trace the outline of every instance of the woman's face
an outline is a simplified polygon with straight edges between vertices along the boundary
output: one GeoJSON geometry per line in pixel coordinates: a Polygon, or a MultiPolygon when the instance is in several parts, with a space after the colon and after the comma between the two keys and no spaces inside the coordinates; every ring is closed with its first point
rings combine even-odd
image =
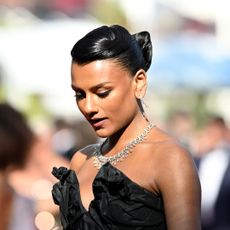
{"type": "Polygon", "coordinates": [[[83,66],[73,62],[71,70],[72,82],[72,87],[75,92],[76,101],[79,109],[94,129],[97,135],[101,137],[106,137],[112,135],[132,121],[138,111],[138,107],[135,95],[135,80],[131,77],[129,72],[121,68],[115,61],[109,60],[97,60],[83,66]]]}

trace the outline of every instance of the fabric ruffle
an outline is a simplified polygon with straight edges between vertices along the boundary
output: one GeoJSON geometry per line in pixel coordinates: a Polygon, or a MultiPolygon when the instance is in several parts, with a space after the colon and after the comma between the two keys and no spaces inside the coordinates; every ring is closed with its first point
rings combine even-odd
{"type": "Polygon", "coordinates": [[[61,181],[54,185],[52,193],[53,197],[55,203],[60,206],[61,219],[64,229],[73,230],[81,229],[82,230],[94,230],[98,229],[103,230],[142,230],[151,230],[155,229],[160,230],[165,230],[166,228],[163,205],[162,198],[155,195],[149,191],[143,188],[131,180],[124,174],[109,163],[107,163],[101,167],[93,182],[93,187],[94,199],[91,201],[88,212],[82,205],[80,196],[79,185],[75,172],[62,167],[58,169],[55,167],[52,173],[61,181]]]}
{"type": "Polygon", "coordinates": [[[60,180],[61,181],[57,183],[53,186],[52,193],[53,199],[55,204],[59,205],[60,209],[60,216],[62,224],[64,229],[67,229],[67,227],[73,225],[84,214],[84,211],[79,199],[80,195],[79,191],[79,187],[76,175],[74,171],[72,170],[68,170],[67,168],[63,167],[58,168],[54,167],[52,173],[56,178],[60,180]]]}
{"type": "Polygon", "coordinates": [[[96,213],[99,213],[98,218],[100,217],[102,223],[106,223],[110,228],[108,229],[160,229],[166,229],[165,222],[164,212],[163,207],[163,203],[161,197],[158,197],[149,191],[143,188],[131,180],[123,173],[115,167],[113,167],[110,163],[106,163],[101,169],[97,175],[93,183],[93,191],[95,198],[92,202],[91,206],[92,210],[96,210],[96,213]],[[99,214],[103,213],[103,215],[99,214]]]}

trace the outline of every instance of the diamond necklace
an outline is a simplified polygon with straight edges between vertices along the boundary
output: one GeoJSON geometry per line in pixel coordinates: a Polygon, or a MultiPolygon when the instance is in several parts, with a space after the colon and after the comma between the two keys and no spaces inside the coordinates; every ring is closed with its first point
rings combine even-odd
{"type": "Polygon", "coordinates": [[[125,148],[116,154],[112,156],[103,156],[101,152],[101,149],[103,145],[105,142],[96,147],[95,151],[93,154],[93,165],[98,169],[100,169],[104,164],[108,162],[114,165],[118,162],[123,160],[131,153],[133,148],[138,144],[142,142],[146,137],[150,131],[155,125],[153,125],[150,121],[148,125],[144,130],[143,133],[138,136],[133,140],[125,146],[125,148]]]}

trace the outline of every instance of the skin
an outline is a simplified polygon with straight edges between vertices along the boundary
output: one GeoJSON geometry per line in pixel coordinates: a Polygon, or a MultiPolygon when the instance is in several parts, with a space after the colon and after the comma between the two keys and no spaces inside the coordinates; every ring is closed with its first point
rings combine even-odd
{"type": "MultiPolygon", "coordinates": [[[[132,140],[141,133],[142,133],[148,122],[141,112],[137,99],[145,95],[147,85],[146,80],[146,74],[144,70],[140,70],[133,76],[126,70],[113,60],[101,60],[82,65],[73,62],[71,71],[72,75],[72,87],[75,92],[77,105],[80,111],[90,123],[99,137],[106,137],[107,140],[102,149],[102,153],[107,156],[114,155],[120,151],[132,140]]],[[[141,143],[135,146],[131,154],[123,161],[116,164],[116,168],[123,172],[126,176],[139,185],[155,194],[163,196],[167,226],[169,230],[200,230],[200,185],[195,166],[191,157],[188,153],[169,136],[157,127],[154,127],[150,132],[145,140],[141,143]]],[[[91,202],[94,198],[92,190],[92,183],[98,171],[93,165],[92,153],[95,146],[91,145],[81,150],[75,154],[71,162],[71,168],[77,173],[80,186],[80,190],[82,203],[86,210],[89,208],[91,202]]]]}

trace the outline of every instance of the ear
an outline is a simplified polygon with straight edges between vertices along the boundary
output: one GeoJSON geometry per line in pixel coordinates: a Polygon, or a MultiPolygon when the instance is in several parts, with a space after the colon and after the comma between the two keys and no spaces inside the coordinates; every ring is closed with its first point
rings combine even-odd
{"type": "Polygon", "coordinates": [[[141,70],[138,70],[134,77],[133,81],[134,85],[135,95],[137,99],[140,99],[144,97],[146,92],[147,86],[147,77],[146,73],[143,69],[139,69],[141,70]]]}

